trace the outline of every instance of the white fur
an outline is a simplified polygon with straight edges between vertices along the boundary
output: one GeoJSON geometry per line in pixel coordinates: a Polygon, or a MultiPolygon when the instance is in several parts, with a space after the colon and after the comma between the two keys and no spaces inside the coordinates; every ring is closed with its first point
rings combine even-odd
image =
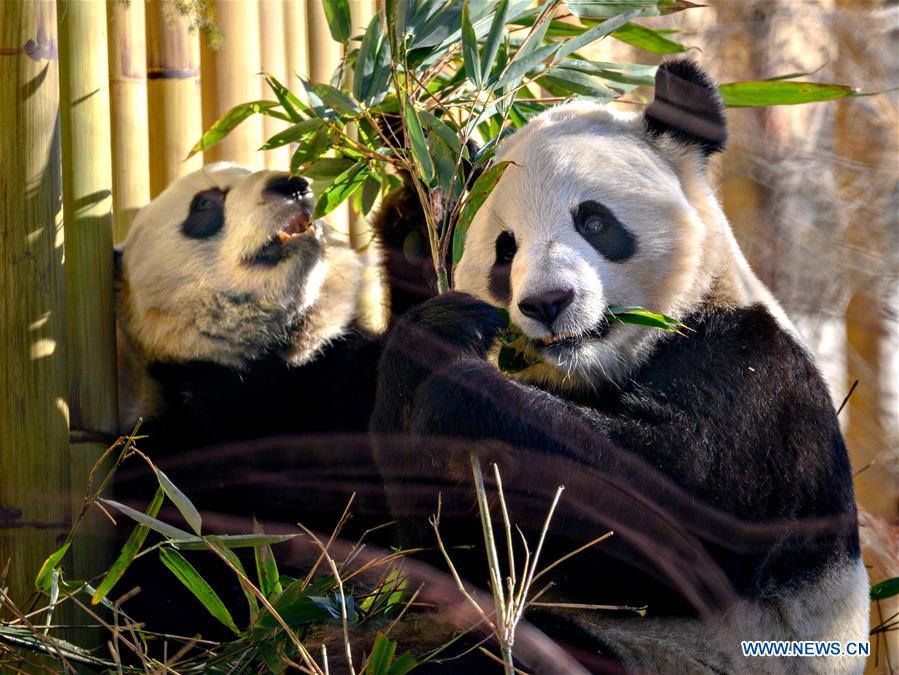
{"type": "MultiPolygon", "coordinates": [[[[217,163],[178,179],[139,212],[123,245],[122,272],[117,294],[123,426],[129,426],[138,414],[149,415],[155,407],[153,387],[144,376],[145,365],[153,361],[207,360],[238,368],[266,351],[283,333],[285,323],[300,321],[302,326],[283,358],[295,366],[310,360],[320,348],[343,333],[356,312],[356,303],[365,265],[344,237],[319,221],[303,237],[317,238],[324,252],[322,256],[313,255],[314,241],[308,240],[302,253],[271,267],[247,263],[300,208],[297,202],[263,190],[278,172],[250,170],[230,163],[217,163]],[[213,187],[227,191],[224,229],[206,240],[191,239],[180,232],[195,194],[213,187]]],[[[303,197],[303,207],[312,210],[312,192],[303,197]]]]}
{"type": "MultiPolygon", "coordinates": [[[[514,161],[476,216],[465,238],[465,253],[454,274],[456,288],[495,303],[487,285],[494,260],[496,236],[505,228],[513,233],[519,249],[512,263],[510,317],[528,337],[537,340],[557,334],[582,334],[599,325],[609,305],[640,306],[681,319],[705,301],[729,307],[761,302],[769,307],[777,320],[795,335],[789,320],[749,267],[708,184],[698,151],[661,139],[648,138],[642,131],[642,118],[586,102],[574,102],[546,111],[503,142],[496,159],[514,161]],[[575,230],[571,214],[579,203],[594,199],[609,208],[637,239],[637,254],[622,262],[609,262],[575,230]],[[573,287],[576,297],[550,329],[520,312],[517,303],[531,294],[573,287]]],[[[538,354],[546,363],[533,366],[520,375],[525,379],[570,388],[593,386],[600,380],[619,380],[639,365],[661,333],[636,326],[618,326],[602,339],[584,339],[577,347],[538,354]]]]}

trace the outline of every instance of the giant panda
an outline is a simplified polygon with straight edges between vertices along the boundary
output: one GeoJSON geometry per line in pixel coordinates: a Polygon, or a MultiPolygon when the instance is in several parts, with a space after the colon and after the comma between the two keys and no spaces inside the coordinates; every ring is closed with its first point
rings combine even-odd
{"type": "MultiPolygon", "coordinates": [[[[121,433],[130,433],[141,419],[136,446],[189,497],[202,512],[205,532],[235,534],[252,531],[252,518],[296,532],[298,521],[326,535],[330,533],[353,492],[357,492],[351,521],[341,534],[353,539],[372,523],[389,520],[368,442],[367,427],[373,404],[381,336],[366,328],[357,303],[369,259],[355,251],[343,235],[323,221],[311,219],[315,199],[306,179],[275,171],[253,171],[231,163],[216,163],[179,178],[140,211],[115,257],[121,433]]],[[[208,631],[209,616],[173,578],[154,578],[160,564],[154,559],[132,577],[145,591],[129,603],[134,612],[169,631],[208,631]]],[[[118,469],[114,484],[115,498],[142,510],[158,484],[145,462],[131,458],[118,469]]],[[[239,608],[246,605],[231,573],[224,571],[234,593],[222,593],[239,608]]],[[[160,516],[179,525],[178,515],[170,507],[160,516]]]]}
{"type": "Polygon", "coordinates": [[[707,177],[709,156],[724,149],[727,133],[720,93],[708,75],[690,60],[672,60],[658,67],[654,100],[643,113],[624,113],[586,101],[570,102],[544,112],[501,143],[496,159],[512,162],[472,222],[454,278],[455,290],[413,308],[393,330],[382,357],[372,427],[378,460],[406,544],[434,545],[426,517],[438,508],[447,546],[480,543],[469,454],[474,452],[489,478],[493,462],[502,473],[508,511],[534,547],[556,487],[565,486],[542,553],[547,564],[611,529],[614,536],[565,561],[552,572],[554,603],[646,605],[647,617],[549,607],[525,615],[569,645],[587,667],[602,671],[612,663],[640,672],[862,672],[864,657],[743,658],[741,640],[868,640],[867,575],[860,555],[851,468],[833,407],[813,356],[741,252],[707,177]],[[605,312],[612,305],[647,307],[684,323],[678,334],[610,321],[605,312]],[[517,344],[530,365],[513,375],[500,372],[495,363],[508,317],[523,333],[517,344]]]}

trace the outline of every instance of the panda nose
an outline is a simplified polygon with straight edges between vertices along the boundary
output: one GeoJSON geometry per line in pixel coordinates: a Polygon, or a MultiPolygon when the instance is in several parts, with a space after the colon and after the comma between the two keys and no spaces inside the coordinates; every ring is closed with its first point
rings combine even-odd
{"type": "Polygon", "coordinates": [[[299,200],[308,190],[309,185],[308,181],[298,176],[280,175],[273,178],[265,187],[265,191],[285,196],[289,198],[299,200]]]}
{"type": "Polygon", "coordinates": [[[518,305],[519,310],[526,316],[542,323],[549,328],[558,316],[572,301],[574,297],[573,289],[547,291],[524,298],[518,305]]]}

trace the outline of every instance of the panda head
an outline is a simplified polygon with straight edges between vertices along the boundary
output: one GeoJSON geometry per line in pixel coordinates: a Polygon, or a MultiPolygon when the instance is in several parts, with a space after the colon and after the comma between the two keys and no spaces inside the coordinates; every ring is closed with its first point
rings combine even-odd
{"type": "Polygon", "coordinates": [[[656,76],[656,98],[643,114],[626,114],[588,102],[572,102],[540,114],[502,143],[496,159],[511,161],[500,182],[475,217],[466,236],[464,254],[454,273],[455,288],[508,307],[511,321],[523,330],[525,352],[543,362],[526,369],[520,377],[565,388],[591,387],[626,376],[647,355],[660,332],[604,319],[609,306],[639,306],[681,318],[705,303],[731,304],[739,300],[741,282],[735,275],[745,265],[706,178],[707,158],[724,147],[726,128],[720,94],[709,78],[692,61],[680,60],[661,65],[656,76]]]}
{"type": "Polygon", "coordinates": [[[306,180],[280,172],[250,170],[227,162],[210,165],[177,180],[139,212],[117,255],[117,310],[120,333],[141,362],[203,360],[238,368],[257,358],[277,352],[287,363],[298,364],[311,357],[324,343],[343,332],[353,315],[363,264],[345,239],[336,235],[323,222],[311,220],[313,197],[306,180]]]}

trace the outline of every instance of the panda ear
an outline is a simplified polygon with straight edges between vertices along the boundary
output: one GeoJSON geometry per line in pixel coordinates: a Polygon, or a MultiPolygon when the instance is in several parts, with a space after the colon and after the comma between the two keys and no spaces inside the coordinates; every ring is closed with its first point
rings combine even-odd
{"type": "Polygon", "coordinates": [[[654,136],[665,134],[682,143],[698,146],[706,157],[725,148],[727,137],[726,120],[721,96],[715,81],[690,59],[675,59],[660,65],[655,78],[655,98],[645,111],[644,121],[646,132],[654,136]]]}

